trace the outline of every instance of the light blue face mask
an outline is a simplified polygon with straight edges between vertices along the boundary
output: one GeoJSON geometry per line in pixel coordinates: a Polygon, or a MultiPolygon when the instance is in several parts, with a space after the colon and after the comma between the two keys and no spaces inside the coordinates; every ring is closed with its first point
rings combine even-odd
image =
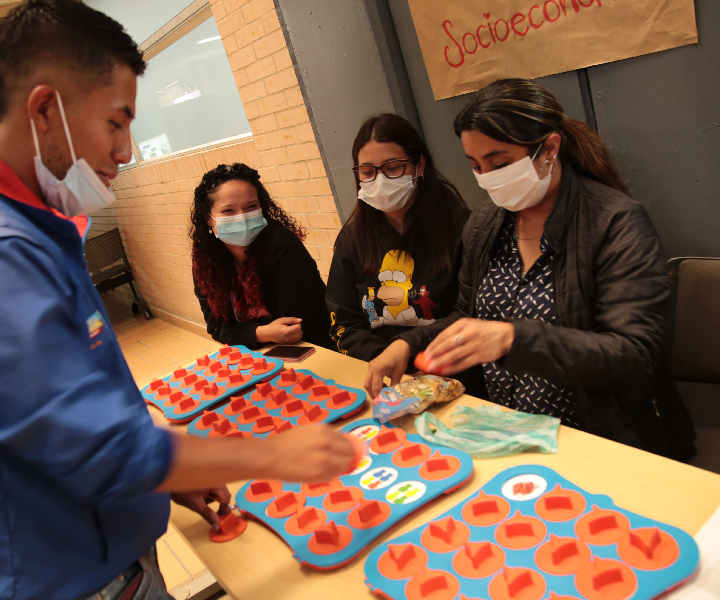
{"type": "Polygon", "coordinates": [[[225,217],[212,218],[216,221],[217,227],[216,237],[227,244],[238,246],[248,246],[256,239],[259,234],[268,224],[263,216],[261,208],[252,212],[225,217]]]}

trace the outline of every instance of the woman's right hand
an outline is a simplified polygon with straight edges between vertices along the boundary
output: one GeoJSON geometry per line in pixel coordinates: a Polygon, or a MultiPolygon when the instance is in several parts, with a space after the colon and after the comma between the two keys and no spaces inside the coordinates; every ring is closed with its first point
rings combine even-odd
{"type": "Polygon", "coordinates": [[[389,345],[383,352],[370,362],[364,386],[372,400],[378,395],[384,386],[384,377],[389,378],[391,386],[399,383],[407,368],[411,352],[411,349],[408,343],[402,340],[396,340],[389,345]]]}
{"type": "Polygon", "coordinates": [[[292,344],[301,340],[303,335],[302,326],[302,319],[291,317],[281,317],[266,325],[257,327],[255,336],[258,343],[263,344],[272,342],[282,344],[292,344]]]}

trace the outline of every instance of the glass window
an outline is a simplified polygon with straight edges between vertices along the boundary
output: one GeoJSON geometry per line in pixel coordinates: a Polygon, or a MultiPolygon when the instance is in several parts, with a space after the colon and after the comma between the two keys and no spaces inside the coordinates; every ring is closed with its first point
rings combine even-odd
{"type": "Polygon", "coordinates": [[[130,125],[134,139],[143,160],[232,137],[250,133],[251,131],[214,18],[211,17],[150,60],[145,75],[138,80],[136,120],[130,125]]]}
{"type": "Polygon", "coordinates": [[[122,24],[125,29],[137,44],[141,44],[157,31],[191,4],[195,0],[84,0],[87,5],[106,14],[122,24]]]}

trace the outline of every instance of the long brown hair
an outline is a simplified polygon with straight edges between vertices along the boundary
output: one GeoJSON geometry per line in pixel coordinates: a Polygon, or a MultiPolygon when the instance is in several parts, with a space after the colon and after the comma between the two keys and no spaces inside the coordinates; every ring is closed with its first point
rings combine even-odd
{"type": "MultiPolygon", "coordinates": [[[[401,146],[414,165],[418,164],[421,155],[425,158],[424,174],[417,182],[417,197],[406,215],[410,225],[403,236],[401,245],[405,246],[411,234],[419,228],[424,232],[430,247],[430,262],[428,266],[430,272],[436,275],[451,269],[451,252],[457,233],[454,225],[457,215],[466,215],[470,212],[458,189],[437,171],[428,149],[421,137],[407,120],[397,115],[387,113],[369,116],[361,126],[352,146],[353,165],[359,166],[358,156],[361,149],[372,140],[381,143],[393,142],[401,146]]],[[[362,274],[366,276],[376,272],[380,266],[384,252],[378,231],[385,217],[383,212],[358,199],[356,206],[344,227],[350,234],[351,243],[362,262],[362,274]]],[[[356,188],[361,189],[356,177],[356,188]]]]}
{"type": "Polygon", "coordinates": [[[562,106],[550,92],[533,81],[522,79],[505,79],[496,81],[480,90],[457,116],[454,123],[455,132],[459,137],[463,131],[476,130],[498,141],[532,148],[540,146],[550,134],[557,132],[561,137],[560,157],[568,161],[577,173],[600,182],[630,196],[630,190],[621,178],[605,144],[598,134],[584,123],[566,117],[562,106]]]}
{"type": "Polygon", "coordinates": [[[246,181],[255,188],[263,215],[268,222],[276,221],[303,240],[306,234],[301,226],[274,202],[261,182],[259,172],[241,162],[230,165],[221,164],[204,175],[201,182],[195,189],[189,234],[192,241],[192,262],[193,274],[200,291],[206,296],[213,315],[228,322],[234,319],[234,308],[230,302],[233,291],[244,313],[262,305],[262,291],[257,270],[254,243],[248,247],[243,267],[238,270],[232,255],[223,242],[217,238],[208,225],[208,218],[215,200],[214,193],[222,184],[232,180],[246,181]]]}

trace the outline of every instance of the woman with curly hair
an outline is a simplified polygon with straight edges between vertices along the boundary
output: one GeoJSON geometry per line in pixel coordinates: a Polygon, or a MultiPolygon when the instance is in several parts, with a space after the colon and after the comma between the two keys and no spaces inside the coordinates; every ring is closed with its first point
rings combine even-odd
{"type": "Polygon", "coordinates": [[[254,348],[267,343],[291,344],[303,340],[325,347],[330,343],[328,333],[330,325],[324,301],[325,287],[314,260],[302,243],[305,233],[299,224],[274,202],[261,182],[258,172],[245,164],[236,163],[231,165],[222,164],[205,174],[199,186],[195,189],[191,220],[192,258],[195,289],[207,326],[208,332],[217,342],[254,348]]]}

